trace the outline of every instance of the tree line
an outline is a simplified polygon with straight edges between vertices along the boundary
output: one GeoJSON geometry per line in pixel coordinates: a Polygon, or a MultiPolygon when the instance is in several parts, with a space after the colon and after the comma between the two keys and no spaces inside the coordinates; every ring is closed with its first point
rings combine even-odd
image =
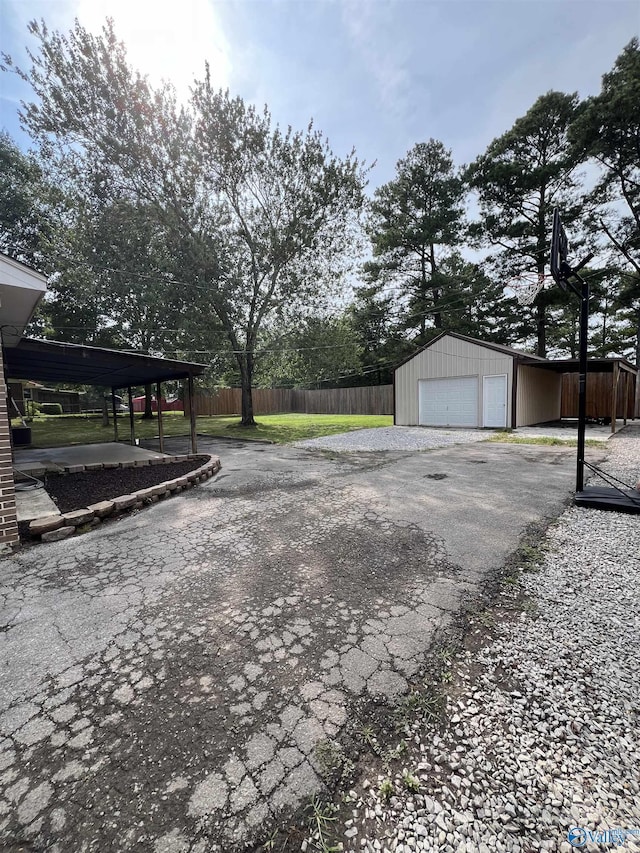
{"type": "Polygon", "coordinates": [[[131,66],[110,20],[96,36],[76,23],[68,35],[49,31],[44,22],[29,25],[38,45],[25,71],[3,55],[3,71],[20,75],[32,87],[33,99],[22,107],[21,120],[34,145],[26,154],[5,134],[0,136],[0,250],[50,275],[50,295],[35,320],[32,333],[68,341],[134,349],[208,364],[209,381],[242,386],[242,422],[253,423],[252,386],[322,387],[387,383],[395,363],[445,330],[528,349],[541,355],[576,356],[579,306],[555,287],[543,288],[531,306],[519,306],[508,283],[524,271],[547,275],[552,209],[558,206],[577,253],[583,245],[597,254],[588,271],[592,289],[590,349],[593,356],[624,355],[640,361],[640,44],[633,38],[604,77],[600,94],[581,101],[576,94],[549,91],[473,162],[456,168],[451,151],[439,140],[420,141],[398,162],[393,179],[366,196],[372,169],[355,155],[338,157],[312,123],[302,131],[277,126],[269,113],[212,87],[207,69],[183,104],[168,83],[155,88],[131,66]]]}

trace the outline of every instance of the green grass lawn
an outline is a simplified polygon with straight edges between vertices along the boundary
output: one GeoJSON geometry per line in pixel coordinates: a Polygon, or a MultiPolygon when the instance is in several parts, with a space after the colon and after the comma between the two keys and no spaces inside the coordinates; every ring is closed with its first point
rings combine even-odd
{"type": "MultiPolygon", "coordinates": [[[[257,424],[253,427],[241,427],[238,416],[197,417],[197,433],[217,437],[226,437],[268,440],[279,444],[366,428],[390,426],[394,423],[392,416],[279,414],[278,414],[256,416],[257,424]]],[[[30,425],[32,429],[32,447],[53,447],[114,441],[113,423],[103,428],[101,416],[43,416],[36,417],[30,425]]],[[[190,435],[190,421],[180,413],[163,413],[164,436],[190,435]]],[[[142,420],[141,415],[135,415],[135,436],[147,440],[158,436],[157,417],[150,421],[142,420]]],[[[119,439],[126,440],[129,436],[129,416],[118,416],[119,439]]]]}
{"type": "MultiPolygon", "coordinates": [[[[577,447],[577,439],[573,438],[564,439],[559,437],[545,436],[518,436],[507,433],[498,433],[486,440],[490,442],[554,446],[577,447]]],[[[585,446],[596,447],[604,447],[606,442],[593,439],[585,439],[585,446]]]]}

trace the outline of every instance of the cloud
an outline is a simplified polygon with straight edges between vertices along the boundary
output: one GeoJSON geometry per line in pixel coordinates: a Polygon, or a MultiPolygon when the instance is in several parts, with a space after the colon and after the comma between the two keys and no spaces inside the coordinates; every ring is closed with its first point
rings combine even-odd
{"type": "Polygon", "coordinates": [[[358,0],[344,0],[341,4],[341,15],[343,24],[354,48],[358,53],[366,71],[374,84],[380,105],[388,112],[399,117],[404,115],[409,105],[409,95],[411,84],[410,73],[407,62],[408,52],[403,46],[402,42],[391,34],[395,21],[394,16],[397,6],[396,2],[379,2],[363,3],[358,0]]]}

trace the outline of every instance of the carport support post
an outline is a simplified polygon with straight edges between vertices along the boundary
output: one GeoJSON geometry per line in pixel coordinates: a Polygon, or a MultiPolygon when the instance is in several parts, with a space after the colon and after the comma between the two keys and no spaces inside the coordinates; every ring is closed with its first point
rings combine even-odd
{"type": "Polygon", "coordinates": [[[131,386],[129,386],[128,389],[129,414],[130,426],[130,441],[131,445],[135,445],[135,429],[134,420],[133,399],[131,386]]]}
{"type": "Polygon", "coordinates": [[[161,387],[161,383],[159,380],[156,384],[157,412],[158,416],[159,449],[162,454],[164,451],[164,435],[163,430],[162,407],[161,387]]]}
{"type": "Polygon", "coordinates": [[[613,365],[612,388],[611,395],[611,432],[613,435],[616,431],[617,423],[617,406],[618,388],[620,371],[618,362],[614,362],[613,365]]]}
{"type": "Polygon", "coordinates": [[[587,370],[587,350],[589,303],[589,283],[580,277],[581,288],[580,297],[580,324],[579,383],[578,434],[576,484],[576,492],[582,492],[584,487],[585,438],[586,422],[586,392],[587,370]]]}
{"type": "Polygon", "coordinates": [[[196,417],[194,401],[193,375],[189,374],[187,380],[190,420],[191,442],[191,450],[193,454],[197,454],[197,442],[196,421],[196,417]]]}
{"type": "Polygon", "coordinates": [[[114,431],[114,441],[118,443],[118,435],[117,414],[115,389],[113,386],[111,389],[111,397],[113,417],[114,431]]]}

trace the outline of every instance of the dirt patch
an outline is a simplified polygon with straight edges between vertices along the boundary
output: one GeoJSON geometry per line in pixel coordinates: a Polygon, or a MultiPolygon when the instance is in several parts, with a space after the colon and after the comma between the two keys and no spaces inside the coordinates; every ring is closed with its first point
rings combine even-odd
{"type": "Polygon", "coordinates": [[[172,463],[92,471],[69,474],[47,474],[45,478],[45,488],[62,513],[73,511],[103,500],[107,500],[158,484],[182,476],[209,461],[209,456],[196,456],[187,461],[172,463]]]}

